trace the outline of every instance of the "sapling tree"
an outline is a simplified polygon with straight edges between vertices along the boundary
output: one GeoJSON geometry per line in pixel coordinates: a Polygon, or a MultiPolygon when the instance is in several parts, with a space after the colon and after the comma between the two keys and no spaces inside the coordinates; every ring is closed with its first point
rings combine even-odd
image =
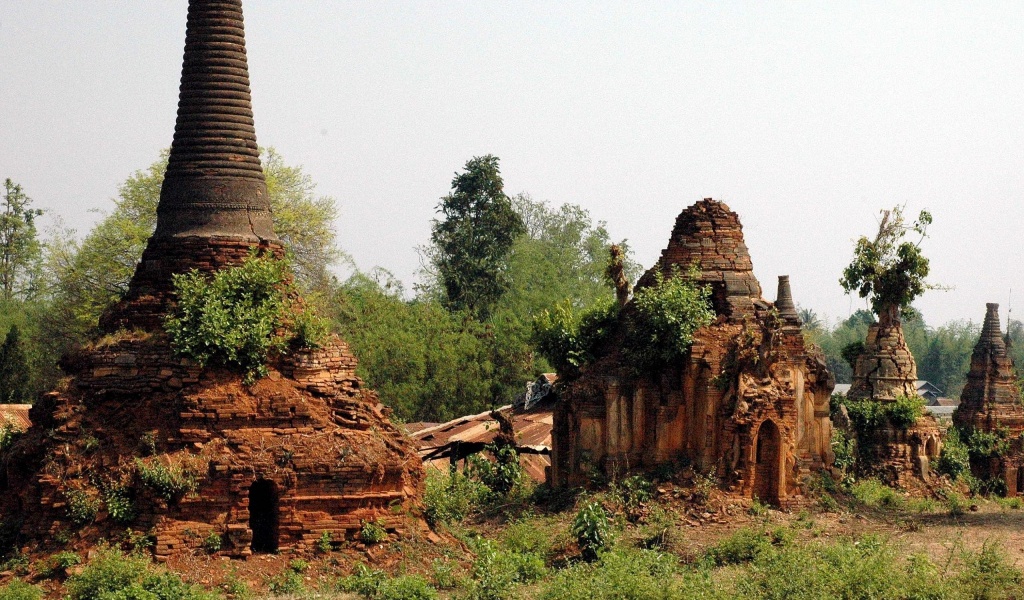
{"type": "Polygon", "coordinates": [[[929,260],[921,253],[920,244],[927,236],[927,228],[932,222],[932,216],[928,211],[922,210],[915,221],[908,223],[903,214],[903,206],[897,206],[891,209],[882,210],[878,230],[873,240],[863,235],[856,243],[853,261],[844,270],[840,283],[847,293],[856,292],[861,298],[867,298],[880,323],[884,325],[899,322],[901,313],[910,309],[911,303],[928,289],[937,289],[937,286],[926,281],[929,271],[929,260]],[[919,236],[916,242],[905,240],[908,235],[919,236]]]}

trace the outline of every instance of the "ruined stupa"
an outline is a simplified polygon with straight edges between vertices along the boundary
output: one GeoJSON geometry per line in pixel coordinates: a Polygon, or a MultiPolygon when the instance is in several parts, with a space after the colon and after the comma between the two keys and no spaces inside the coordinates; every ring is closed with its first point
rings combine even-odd
{"type": "MultiPolygon", "coordinates": [[[[917,374],[916,363],[905,339],[897,307],[889,307],[869,327],[863,350],[855,360],[851,387],[847,395],[850,400],[870,400],[885,403],[895,402],[900,396],[912,398],[917,396],[916,386],[917,374]]],[[[930,479],[932,462],[938,458],[941,450],[941,432],[935,418],[926,412],[910,427],[902,429],[889,423],[858,437],[859,468],[863,471],[877,476],[893,486],[914,487],[930,479]]]]}
{"type": "MultiPolygon", "coordinates": [[[[626,321],[622,319],[594,362],[583,367],[579,377],[565,384],[554,416],[552,481],[557,485],[584,485],[596,470],[610,476],[671,464],[691,464],[699,471],[714,475],[728,491],[782,505],[798,497],[804,477],[831,463],[829,401],[834,382],[818,349],[804,341],[787,276],[780,277],[778,301],[774,304],[761,298],[761,287],[754,275],[738,216],[723,203],[707,198],[684,210],[678,217],[668,245],[657,264],[642,277],[636,288],[652,285],[659,269],[667,278],[695,266],[699,271],[698,282],[711,286],[711,301],[718,319],[695,333],[689,355],[657,372],[638,374],[627,365],[621,349],[626,321]]],[[[628,302],[622,311],[632,310],[628,302]]]]}
{"type": "Polygon", "coordinates": [[[1007,443],[1007,453],[971,462],[972,473],[984,479],[1001,478],[1005,481],[1007,497],[1024,494],[1024,410],[1015,368],[1000,330],[998,304],[988,303],[980,339],[973,350],[966,384],[962,391],[959,405],[953,416],[954,424],[963,432],[978,430],[1004,436],[1007,443]]]}
{"type": "Polygon", "coordinates": [[[171,275],[194,269],[207,272],[239,264],[254,250],[280,256],[257,147],[250,103],[241,0],[190,0],[176,129],[158,210],[158,222],[124,300],[101,319],[108,334],[66,360],[70,378],[31,409],[32,426],[0,461],[0,522],[20,530],[20,539],[31,551],[46,552],[66,540],[73,547],[85,547],[101,539],[120,541],[130,531],[150,533],[156,557],[164,560],[200,546],[233,556],[357,540],[367,521],[398,534],[420,524],[416,516],[423,487],[423,469],[414,447],[388,419],[388,411],[355,375],[356,361],[345,343],[335,337],[317,349],[297,349],[271,359],[269,375],[249,385],[237,371],[201,366],[174,355],[161,325],[173,298],[171,275]]]}

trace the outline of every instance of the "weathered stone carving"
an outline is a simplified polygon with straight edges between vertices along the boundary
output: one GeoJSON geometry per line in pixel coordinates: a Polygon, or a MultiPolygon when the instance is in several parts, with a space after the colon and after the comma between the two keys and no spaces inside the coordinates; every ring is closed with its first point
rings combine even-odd
{"type": "Polygon", "coordinates": [[[1000,330],[998,304],[988,303],[980,339],[973,350],[966,384],[961,394],[960,403],[953,417],[955,425],[963,431],[975,429],[1004,436],[1008,444],[1008,452],[1000,456],[989,457],[980,462],[972,461],[972,470],[976,476],[985,478],[1000,477],[1006,481],[1006,492],[1008,496],[1024,494],[1024,412],[1015,368],[1000,330]]]}
{"type": "Polygon", "coordinates": [[[595,362],[583,368],[580,377],[565,384],[554,418],[552,479],[556,485],[582,485],[594,471],[612,474],[683,461],[717,476],[725,489],[773,503],[785,503],[797,495],[803,477],[831,463],[829,401],[834,381],[819,350],[805,343],[786,278],[780,278],[780,302],[775,305],[762,299],[737,215],[722,203],[707,198],[680,213],[668,245],[658,263],[642,277],[637,287],[651,285],[658,269],[667,277],[696,265],[700,272],[699,281],[712,286],[712,302],[719,319],[696,332],[689,356],[660,372],[638,375],[626,365],[619,348],[624,332],[620,328],[595,362]]]}
{"type": "Polygon", "coordinates": [[[109,334],[63,362],[72,378],[32,407],[32,426],[0,464],[0,522],[22,524],[22,534],[44,551],[57,532],[75,531],[76,541],[118,540],[126,526],[155,535],[155,555],[162,560],[199,546],[211,532],[222,536],[224,553],[237,556],[282,548],[309,549],[326,533],[333,542],[356,539],[364,521],[377,521],[397,533],[421,525],[416,516],[423,489],[423,468],[414,446],[388,419],[389,412],[355,375],[356,361],[345,343],[335,337],[319,349],[295,350],[271,360],[269,377],[245,386],[239,373],[212,367],[203,368],[174,355],[160,326],[173,295],[170,275],[194,269],[211,271],[239,264],[254,250],[280,255],[282,248],[274,233],[252,125],[240,0],[190,0],[177,126],[158,212],[158,223],[124,300],[103,317],[109,334]]]}

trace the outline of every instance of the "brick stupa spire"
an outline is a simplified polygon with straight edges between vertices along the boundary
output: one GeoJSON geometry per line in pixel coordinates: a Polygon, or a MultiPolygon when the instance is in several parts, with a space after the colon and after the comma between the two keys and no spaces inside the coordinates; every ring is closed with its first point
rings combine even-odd
{"type": "Polygon", "coordinates": [[[104,316],[104,326],[118,335],[98,337],[67,360],[68,380],[31,407],[32,426],[10,451],[0,451],[0,522],[17,525],[28,554],[45,555],[69,549],[52,532],[73,530],[75,550],[122,537],[127,527],[150,533],[157,560],[194,555],[202,539],[217,536],[220,555],[238,557],[281,550],[306,554],[326,540],[336,544],[358,544],[364,522],[378,523],[391,536],[425,528],[419,513],[425,475],[414,445],[388,418],[390,412],[356,375],[357,361],[343,340],[331,335],[312,348],[296,345],[266,358],[266,376],[249,383],[238,370],[213,361],[205,365],[177,354],[160,328],[173,292],[170,276],[193,269],[209,272],[241,263],[253,249],[280,256],[284,250],[274,234],[264,178],[260,167],[250,106],[240,0],[190,0],[177,126],[158,210],[158,223],[134,275],[126,298],[104,316]],[[86,498],[99,514],[85,526],[66,509],[69,497],[86,498]],[[168,491],[145,474],[180,472],[189,483],[168,491]],[[104,499],[111,489],[119,490],[121,506],[104,499]]]}
{"type": "Polygon", "coordinates": [[[967,380],[960,397],[960,404],[953,416],[954,424],[962,430],[978,430],[995,434],[1008,442],[1007,449],[1003,454],[980,459],[976,457],[971,462],[972,474],[987,481],[997,477],[1005,483],[1007,496],[1024,495],[1024,413],[1014,365],[1001,332],[997,304],[988,302],[981,334],[972,354],[967,380]]]}
{"type": "Polygon", "coordinates": [[[153,238],[230,236],[243,237],[255,242],[275,238],[266,186],[260,162],[252,112],[241,0],[192,0],[189,4],[176,126],[158,209],[158,223],[153,238]]]}
{"type": "Polygon", "coordinates": [[[171,286],[171,275],[195,269],[207,272],[240,263],[254,247],[280,255],[283,250],[275,234],[267,189],[259,158],[251,102],[241,0],[190,0],[175,130],[157,212],[157,224],[131,282],[124,301],[106,314],[101,322],[107,331],[125,327],[151,329],[159,327],[171,286]]]}
{"type": "Polygon", "coordinates": [[[1017,386],[1014,365],[1008,354],[1006,344],[1001,332],[997,303],[987,303],[986,314],[980,337],[973,351],[966,384],[961,394],[961,402],[955,414],[956,424],[991,429],[1011,424],[1024,429],[1024,411],[1020,406],[1020,392],[1017,386]]]}

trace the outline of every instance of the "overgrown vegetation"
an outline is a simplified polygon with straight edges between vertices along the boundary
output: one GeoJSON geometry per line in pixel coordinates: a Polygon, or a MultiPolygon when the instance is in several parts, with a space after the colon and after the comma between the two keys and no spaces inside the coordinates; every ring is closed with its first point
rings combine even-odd
{"type": "Polygon", "coordinates": [[[241,369],[249,380],[266,375],[268,357],[284,351],[293,341],[300,347],[317,347],[327,333],[325,324],[298,304],[285,261],[251,254],[241,265],[209,274],[196,271],[173,276],[176,302],[173,312],[166,318],[165,327],[176,353],[194,360],[201,365],[212,363],[241,369]]]}
{"type": "Polygon", "coordinates": [[[699,275],[695,267],[684,273],[675,268],[667,277],[657,270],[653,284],[637,290],[632,301],[633,311],[630,315],[622,352],[638,372],[646,372],[677,360],[688,353],[693,340],[693,333],[699,328],[709,324],[716,318],[710,303],[710,286],[701,286],[695,282],[699,275]]]}
{"type": "Polygon", "coordinates": [[[128,555],[113,547],[101,547],[95,556],[86,563],[81,571],[69,577],[65,584],[68,600],[214,600],[219,595],[183,581],[178,575],[153,565],[148,557],[140,555],[128,555]]]}
{"type": "Polygon", "coordinates": [[[160,497],[169,502],[175,501],[187,494],[195,492],[198,488],[199,481],[199,473],[188,464],[165,464],[159,460],[148,460],[136,459],[135,464],[141,483],[150,488],[160,497]]]}

